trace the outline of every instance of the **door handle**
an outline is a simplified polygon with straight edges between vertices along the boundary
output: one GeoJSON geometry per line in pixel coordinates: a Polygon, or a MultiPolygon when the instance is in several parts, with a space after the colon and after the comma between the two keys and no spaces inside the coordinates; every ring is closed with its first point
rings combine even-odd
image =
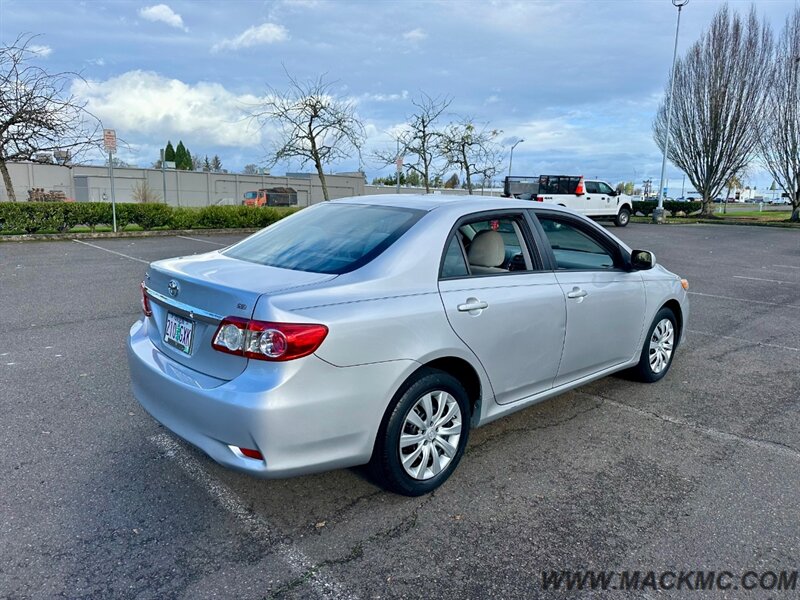
{"type": "Polygon", "coordinates": [[[480,310],[488,308],[488,303],[484,301],[480,301],[475,298],[468,298],[466,302],[457,306],[458,311],[463,312],[468,312],[480,310]]]}
{"type": "Polygon", "coordinates": [[[573,287],[572,291],[567,293],[567,297],[571,299],[575,299],[582,298],[588,295],[588,292],[578,287],[573,287]]]}

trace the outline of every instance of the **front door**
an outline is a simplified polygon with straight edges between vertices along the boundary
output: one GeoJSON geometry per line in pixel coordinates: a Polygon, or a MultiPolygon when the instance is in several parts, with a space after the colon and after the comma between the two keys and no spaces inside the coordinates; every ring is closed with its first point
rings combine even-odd
{"type": "Polygon", "coordinates": [[[562,289],[566,303],[566,334],[563,354],[555,383],[556,387],[629,361],[640,351],[639,342],[642,332],[645,304],[642,276],[637,272],[629,272],[621,268],[621,258],[612,242],[598,235],[593,226],[567,216],[538,214],[539,221],[550,243],[556,263],[555,275],[562,289]]]}

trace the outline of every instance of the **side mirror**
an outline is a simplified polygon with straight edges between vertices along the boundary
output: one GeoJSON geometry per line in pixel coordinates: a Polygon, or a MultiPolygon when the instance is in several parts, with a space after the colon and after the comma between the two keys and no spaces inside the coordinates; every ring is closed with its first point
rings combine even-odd
{"type": "Polygon", "coordinates": [[[645,250],[633,250],[631,253],[630,264],[634,270],[648,270],[653,268],[657,262],[655,256],[652,252],[645,250]]]}

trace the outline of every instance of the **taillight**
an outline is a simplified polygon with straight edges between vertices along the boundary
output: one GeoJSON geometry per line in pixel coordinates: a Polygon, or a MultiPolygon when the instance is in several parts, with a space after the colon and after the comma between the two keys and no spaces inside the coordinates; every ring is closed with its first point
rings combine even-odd
{"type": "Polygon", "coordinates": [[[141,300],[141,307],[143,314],[147,317],[152,316],[152,310],[150,304],[149,298],[147,295],[145,283],[141,281],[141,291],[142,295],[141,300]]]}
{"type": "Polygon", "coordinates": [[[276,323],[245,319],[238,317],[227,317],[219,325],[212,341],[212,347],[218,351],[260,360],[275,361],[287,361],[306,356],[316,351],[327,335],[328,329],[325,325],[276,323]]]}
{"type": "Polygon", "coordinates": [[[544,202],[544,197],[542,196],[536,196],[535,201],[540,202],[544,202]]]}

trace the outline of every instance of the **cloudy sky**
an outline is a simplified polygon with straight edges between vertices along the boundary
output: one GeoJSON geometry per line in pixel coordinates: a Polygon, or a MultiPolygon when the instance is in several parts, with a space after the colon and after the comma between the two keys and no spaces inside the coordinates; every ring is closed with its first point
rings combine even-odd
{"type": "MultiPolygon", "coordinates": [[[[166,139],[182,140],[194,154],[219,154],[225,167],[236,171],[248,163],[264,164],[269,135],[252,127],[245,114],[270,85],[280,89],[286,82],[284,68],[300,80],[326,74],[338,93],[354,100],[369,134],[364,166],[369,178],[391,170],[370,159],[370,150],[392,147],[386,132],[401,123],[412,110],[410,100],[420,93],[452,97],[452,118],[466,114],[503,131],[502,138],[524,138],[514,152],[514,174],[573,173],[601,177],[613,182],[659,177],[660,157],[650,127],[670,67],[676,12],[669,0],[428,1],[275,0],[271,1],[70,1],[0,0],[0,42],[9,43],[22,33],[37,34],[38,61],[49,70],[81,72],[86,83],[75,83],[73,91],[87,101],[89,109],[129,144],[119,153],[122,159],[145,167],[153,163],[166,139]]],[[[692,0],[683,13],[679,52],[697,39],[721,3],[717,0],[692,0]]],[[[756,9],[778,30],[797,0],[758,0],[756,9]]],[[[755,172],[749,182],[763,188],[771,183],[763,173],[755,172]]],[[[360,167],[357,159],[334,166],[337,172],[360,167]]],[[[750,2],[730,1],[734,10],[747,11],[750,2]]],[[[668,168],[673,186],[680,186],[678,169],[668,168]]],[[[299,169],[298,164],[273,167],[273,173],[299,169]]]]}

